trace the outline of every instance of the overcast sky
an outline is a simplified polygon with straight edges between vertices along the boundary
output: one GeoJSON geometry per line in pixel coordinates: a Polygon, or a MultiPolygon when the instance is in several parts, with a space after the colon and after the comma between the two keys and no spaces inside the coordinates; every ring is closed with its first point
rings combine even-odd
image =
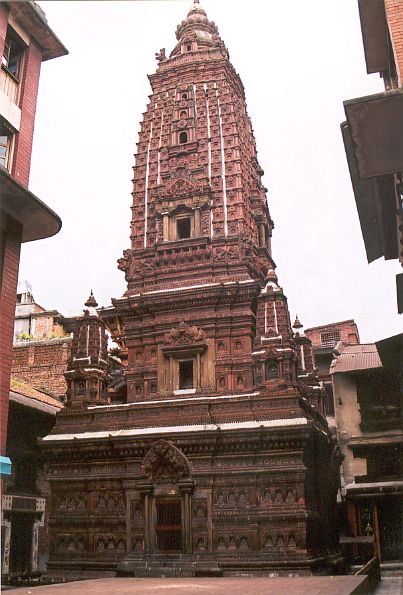
{"type": "MultiPolygon", "coordinates": [[[[263,182],[267,186],[270,212],[275,224],[272,243],[279,281],[288,297],[292,319],[297,312],[305,328],[351,318],[357,322],[362,342],[373,341],[401,332],[402,320],[397,313],[395,275],[401,270],[397,261],[367,263],[339,125],[344,119],[343,100],[383,91],[383,84],[378,75],[366,75],[357,4],[355,0],[322,1],[202,0],[209,18],[215,21],[244,85],[257,143],[259,161],[265,172],[263,182]]],[[[100,305],[106,306],[125,291],[124,274],[116,269],[116,261],[129,244],[132,169],[139,125],[151,91],[146,75],[156,71],[155,53],[164,46],[169,54],[175,43],[175,28],[188,12],[191,1],[41,2],[51,27],[69,50],[69,55],[43,64],[38,102],[30,185],[30,189],[61,216],[64,226],[56,237],[23,245],[19,279],[31,282],[37,303],[68,315],[80,312],[91,288],[100,305]]]]}

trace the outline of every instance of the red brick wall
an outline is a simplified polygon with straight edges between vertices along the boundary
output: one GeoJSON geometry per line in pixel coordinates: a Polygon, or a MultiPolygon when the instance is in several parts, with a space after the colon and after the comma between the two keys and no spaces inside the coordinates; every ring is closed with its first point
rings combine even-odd
{"type": "Polygon", "coordinates": [[[67,363],[70,356],[72,339],[69,337],[59,339],[50,339],[42,341],[35,341],[19,344],[15,344],[12,351],[12,376],[25,381],[38,390],[44,390],[59,398],[65,395],[66,389],[66,383],[64,377],[64,373],[67,368],[67,363]]]}
{"type": "Polygon", "coordinates": [[[3,55],[4,45],[6,36],[8,21],[8,15],[9,11],[7,7],[4,3],[0,3],[0,49],[1,55],[3,55]]]}
{"type": "Polygon", "coordinates": [[[3,236],[4,248],[4,254],[0,295],[0,333],[1,337],[0,348],[0,394],[1,416],[1,438],[0,436],[1,454],[3,455],[5,451],[7,432],[8,404],[9,394],[13,336],[17,286],[20,252],[22,229],[21,225],[9,218],[6,219],[5,224],[0,231],[3,236]]]}
{"type": "Polygon", "coordinates": [[[306,329],[305,332],[307,336],[311,341],[314,348],[321,347],[321,333],[339,331],[340,333],[340,340],[344,343],[351,344],[355,344],[359,342],[359,335],[357,326],[352,319],[338,323],[334,323],[318,327],[314,327],[310,329],[306,329]]]}
{"type": "Polygon", "coordinates": [[[403,0],[385,0],[385,7],[390,36],[395,60],[398,78],[398,86],[403,87],[403,0]]]}
{"type": "Polygon", "coordinates": [[[41,64],[42,55],[39,48],[32,39],[26,53],[25,58],[23,79],[21,85],[20,99],[21,119],[20,130],[16,137],[13,162],[11,173],[24,186],[28,187],[30,168],[35,116],[41,64]]]}

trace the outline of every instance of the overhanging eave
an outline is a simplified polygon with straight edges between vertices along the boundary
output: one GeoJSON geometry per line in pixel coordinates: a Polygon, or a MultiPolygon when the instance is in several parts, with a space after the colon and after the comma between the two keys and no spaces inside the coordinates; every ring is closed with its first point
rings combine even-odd
{"type": "Polygon", "coordinates": [[[51,209],[31,192],[15,180],[5,169],[0,167],[0,209],[22,225],[23,229],[22,234],[22,242],[25,242],[42,239],[55,235],[61,228],[62,222],[59,216],[51,209]]]}
{"type": "Polygon", "coordinates": [[[346,155],[354,194],[367,257],[369,263],[380,258],[383,254],[383,250],[381,237],[378,225],[378,218],[374,188],[372,180],[361,179],[359,175],[356,157],[354,151],[350,128],[347,122],[341,123],[341,128],[346,155]]]}
{"type": "Polygon", "coordinates": [[[385,12],[384,2],[379,0],[358,0],[359,11],[367,73],[381,72],[387,69],[388,65],[388,30],[385,12]]]}
{"type": "Polygon", "coordinates": [[[354,152],[357,162],[359,177],[365,179],[403,172],[403,88],[382,93],[344,101],[344,108],[352,138],[354,152]]]}

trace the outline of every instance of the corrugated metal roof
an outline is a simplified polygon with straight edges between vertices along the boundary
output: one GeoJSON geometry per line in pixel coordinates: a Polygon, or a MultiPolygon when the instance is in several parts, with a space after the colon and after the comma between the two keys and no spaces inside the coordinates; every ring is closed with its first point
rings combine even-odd
{"type": "Polygon", "coordinates": [[[10,384],[10,398],[15,401],[34,408],[41,403],[46,405],[55,412],[63,407],[63,403],[57,399],[43,392],[36,389],[27,383],[17,378],[12,377],[10,384]],[[18,399],[18,395],[22,397],[22,399],[18,399]]]}
{"type": "Polygon", "coordinates": [[[375,344],[358,344],[360,345],[344,346],[342,353],[333,360],[330,369],[330,374],[355,371],[381,368],[382,364],[375,344]]]}

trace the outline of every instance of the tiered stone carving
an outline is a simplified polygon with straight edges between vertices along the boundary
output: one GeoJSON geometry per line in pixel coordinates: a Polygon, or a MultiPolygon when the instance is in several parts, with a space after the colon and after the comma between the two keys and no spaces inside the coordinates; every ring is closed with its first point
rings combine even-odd
{"type": "MultiPolygon", "coordinates": [[[[196,0],[185,20],[178,26],[176,46],[168,58],[164,49],[157,54],[158,69],[150,78],[152,93],[141,127],[134,171],[131,244],[118,263],[127,280],[127,292],[97,316],[84,316],[75,327],[75,351],[67,375],[71,384],[70,405],[58,418],[50,440],[43,442],[55,502],[65,502],[64,508],[54,505],[51,520],[52,550],[48,571],[66,569],[68,548],[80,551],[80,568],[144,576],[163,559],[162,575],[172,563],[171,574],[182,571],[213,574],[247,572],[309,574],[322,565],[337,564],[339,545],[335,528],[338,466],[337,446],[325,419],[311,346],[297,322],[292,329],[286,296],[278,281],[271,251],[272,225],[242,83],[215,26],[196,0]],[[119,346],[128,398],[117,403],[111,390],[104,400],[88,398],[87,384],[81,396],[79,383],[86,373],[108,375],[101,358],[81,365],[87,355],[85,337],[102,336],[104,323],[119,346]],[[64,514],[73,493],[86,493],[84,510],[73,497],[74,507],[64,514]]],[[[104,355],[103,342],[96,344],[104,355]]]]}

